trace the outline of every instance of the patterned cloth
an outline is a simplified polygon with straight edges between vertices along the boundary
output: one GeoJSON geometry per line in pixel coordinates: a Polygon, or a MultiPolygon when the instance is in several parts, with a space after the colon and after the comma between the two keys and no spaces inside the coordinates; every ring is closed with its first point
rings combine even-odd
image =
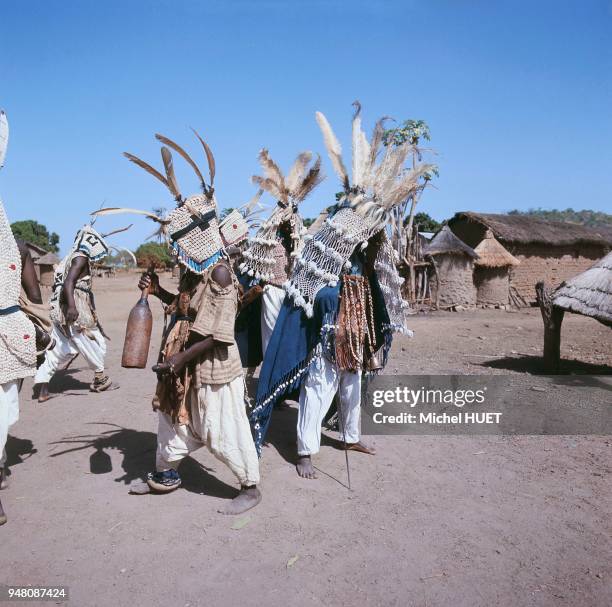
{"type": "Polygon", "coordinates": [[[74,260],[80,257],[88,260],[86,276],[80,277],[75,284],[74,295],[75,304],[78,312],[78,319],[73,325],[78,331],[98,328],[98,321],[94,306],[92,288],[92,280],[89,259],[85,253],[80,251],[71,251],[58,265],[55,272],[52,294],[50,301],[50,312],[51,320],[61,326],[66,324],[64,313],[66,304],[63,294],[64,284],[74,260]]]}
{"type": "Polygon", "coordinates": [[[21,309],[18,302],[21,291],[21,257],[3,206],[0,200],[0,381],[0,385],[35,374],[36,343],[34,326],[21,309]]]}

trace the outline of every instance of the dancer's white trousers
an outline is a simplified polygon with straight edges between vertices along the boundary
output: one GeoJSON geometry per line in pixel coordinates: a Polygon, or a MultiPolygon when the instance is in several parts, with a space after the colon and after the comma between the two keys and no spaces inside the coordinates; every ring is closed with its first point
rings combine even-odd
{"type": "Polygon", "coordinates": [[[285,297],[285,290],[279,287],[271,285],[266,285],[263,289],[262,297],[261,316],[261,327],[262,349],[264,356],[272,334],[285,297]]]}
{"type": "Polygon", "coordinates": [[[157,441],[156,469],[161,472],[171,468],[176,469],[182,460],[190,453],[204,446],[218,459],[228,466],[244,487],[259,484],[259,463],[246,413],[244,399],[244,381],[241,375],[227,384],[205,385],[199,389],[192,388],[188,395],[192,423],[183,425],[173,424],[170,416],[160,411],[157,441]]]}
{"type": "Polygon", "coordinates": [[[6,460],[6,453],[5,449],[9,428],[19,419],[19,388],[20,380],[15,380],[10,382],[0,385],[0,468],[4,467],[6,460]]]}
{"type": "Polygon", "coordinates": [[[340,438],[349,443],[359,442],[360,436],[361,371],[357,372],[341,371],[336,365],[321,355],[312,362],[300,391],[297,431],[298,455],[311,455],[319,452],[320,447],[322,423],[336,393],[338,393],[342,413],[339,417],[340,429],[340,438]],[[342,432],[342,419],[345,425],[345,433],[342,432]]]}
{"type": "Polygon", "coordinates": [[[52,350],[47,351],[44,362],[37,371],[35,378],[35,383],[48,383],[58,369],[69,362],[76,355],[80,353],[94,372],[100,372],[104,370],[104,360],[106,352],[106,340],[98,329],[89,329],[87,335],[70,327],[70,337],[66,336],[54,322],[51,335],[56,342],[52,350]]]}

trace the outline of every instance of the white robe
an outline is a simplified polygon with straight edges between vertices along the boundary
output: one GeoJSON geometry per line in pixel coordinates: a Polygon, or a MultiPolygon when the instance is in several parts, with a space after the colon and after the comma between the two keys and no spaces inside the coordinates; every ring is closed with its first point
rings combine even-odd
{"type": "Polygon", "coordinates": [[[85,332],[81,332],[70,326],[70,337],[66,336],[55,322],[51,334],[52,338],[56,340],[55,346],[46,352],[44,362],[36,372],[35,383],[48,383],[59,368],[69,362],[74,356],[81,354],[90,368],[95,372],[104,371],[104,360],[106,352],[106,340],[98,329],[89,329],[85,332]]]}
{"type": "Polygon", "coordinates": [[[361,371],[353,372],[340,370],[335,363],[331,362],[323,356],[319,356],[312,362],[300,391],[297,429],[298,447],[298,455],[302,456],[318,453],[320,449],[321,433],[321,427],[326,414],[332,404],[334,396],[337,391],[343,415],[339,415],[340,423],[344,420],[344,434],[340,426],[340,438],[349,443],[357,443],[360,439],[361,371]]]}
{"type": "Polygon", "coordinates": [[[246,413],[244,399],[244,378],[240,376],[228,383],[191,388],[188,395],[191,418],[191,424],[173,424],[170,416],[160,411],[157,442],[156,469],[160,472],[170,469],[177,469],[181,461],[190,453],[204,446],[218,459],[227,465],[236,476],[243,487],[259,484],[259,463],[246,413]]]}

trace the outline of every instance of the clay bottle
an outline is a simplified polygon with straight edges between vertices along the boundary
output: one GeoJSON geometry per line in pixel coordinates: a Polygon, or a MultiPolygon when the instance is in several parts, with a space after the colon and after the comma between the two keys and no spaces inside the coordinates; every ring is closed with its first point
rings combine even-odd
{"type": "Polygon", "coordinates": [[[152,314],[147,300],[148,294],[148,289],[143,289],[141,297],[131,310],[128,318],[125,337],[121,366],[125,368],[146,368],[147,361],[152,329],[152,314]]]}

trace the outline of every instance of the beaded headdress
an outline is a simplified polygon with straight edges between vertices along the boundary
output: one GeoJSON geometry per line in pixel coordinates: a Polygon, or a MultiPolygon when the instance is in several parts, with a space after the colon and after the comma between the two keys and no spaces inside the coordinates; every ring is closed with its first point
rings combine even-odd
{"type": "Polygon", "coordinates": [[[370,237],[384,229],[391,217],[392,209],[406,199],[420,186],[419,179],[430,167],[422,164],[415,170],[406,170],[403,165],[411,147],[408,143],[398,146],[387,146],[379,162],[378,157],[384,134],[383,119],[378,121],[369,142],[361,126],[361,105],[355,101],[356,110],[352,124],[352,184],[342,159],[340,144],[325,116],[321,112],[316,112],[316,119],[323,134],[325,145],[335,171],[341,180],[344,189],[335,212],[328,217],[318,231],[305,237],[305,245],[296,261],[290,280],[283,286],[296,305],[302,307],[308,316],[312,316],[314,301],[319,290],[326,286],[336,286],[343,268],[350,269],[349,259],[358,246],[365,248],[370,237]]]}
{"type": "Polygon", "coordinates": [[[107,255],[109,250],[103,236],[98,233],[90,224],[82,227],[77,233],[71,251],[73,253],[78,251],[86,255],[90,260],[94,262],[103,258],[107,255]]]}
{"type": "Polygon", "coordinates": [[[223,221],[219,221],[214,186],[216,166],[211,149],[195,130],[193,131],[203,147],[207,160],[209,172],[209,184],[204,178],[198,166],[184,149],[172,140],[160,134],[155,135],[156,139],[162,143],[161,154],[165,172],[165,176],[143,160],[129,153],[124,154],[128,159],[148,172],[165,185],[174,197],[177,207],[165,217],[160,217],[153,213],[136,209],[112,207],[98,210],[92,215],[104,215],[127,212],[142,214],[159,223],[161,232],[165,237],[180,263],[195,273],[202,273],[226,254],[225,247],[239,242],[247,238],[249,227],[248,222],[240,212],[232,211],[223,221]],[[180,192],[174,169],[172,154],[170,148],[179,154],[191,167],[198,177],[203,193],[184,198],[180,192]]]}
{"type": "Polygon", "coordinates": [[[259,155],[259,160],[264,172],[264,176],[253,176],[252,181],[277,199],[277,204],[268,219],[264,221],[254,237],[249,239],[249,245],[243,254],[243,260],[239,267],[240,271],[256,279],[269,280],[273,277],[272,266],[277,262],[272,251],[283,241],[278,231],[282,227],[286,229],[290,240],[290,253],[294,258],[298,254],[305,231],[302,219],[298,211],[298,206],[324,178],[321,172],[321,160],[319,156],[309,169],[313,154],[308,151],[300,153],[286,177],[270,156],[266,149],[262,149],[259,155]]]}

